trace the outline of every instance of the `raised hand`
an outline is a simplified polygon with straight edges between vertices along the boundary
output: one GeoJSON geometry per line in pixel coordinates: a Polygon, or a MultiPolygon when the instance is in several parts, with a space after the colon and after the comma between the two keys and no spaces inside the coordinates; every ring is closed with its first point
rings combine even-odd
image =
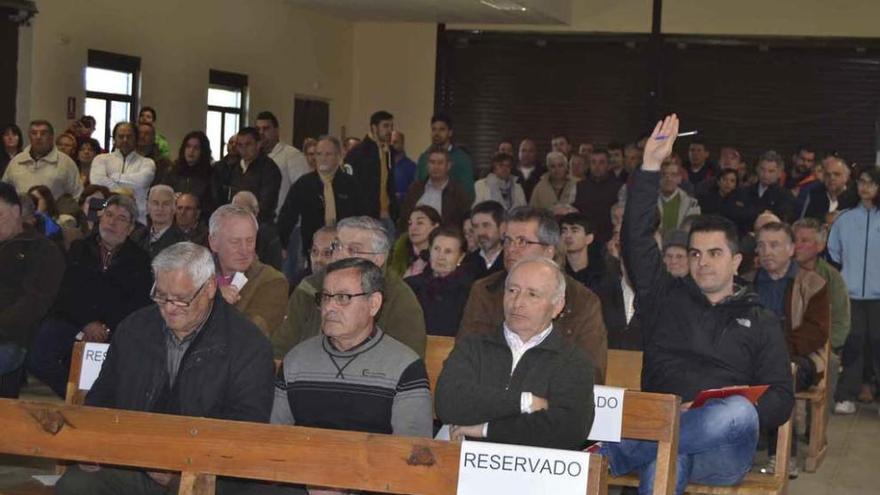
{"type": "Polygon", "coordinates": [[[674,143],[677,137],[679,126],[679,121],[676,114],[671,114],[661,121],[657,123],[651,135],[645,145],[642,169],[648,171],[658,171],[663,161],[671,155],[674,143]]]}

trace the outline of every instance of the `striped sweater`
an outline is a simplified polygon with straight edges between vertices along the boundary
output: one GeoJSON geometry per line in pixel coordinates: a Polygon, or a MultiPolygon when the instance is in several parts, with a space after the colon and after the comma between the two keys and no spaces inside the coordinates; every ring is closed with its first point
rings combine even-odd
{"type": "Polygon", "coordinates": [[[411,436],[431,437],[432,431],[432,406],[425,364],[414,351],[377,328],[373,335],[357,347],[345,352],[335,349],[324,335],[315,336],[294,347],[285,357],[276,384],[271,423],[411,436]]]}

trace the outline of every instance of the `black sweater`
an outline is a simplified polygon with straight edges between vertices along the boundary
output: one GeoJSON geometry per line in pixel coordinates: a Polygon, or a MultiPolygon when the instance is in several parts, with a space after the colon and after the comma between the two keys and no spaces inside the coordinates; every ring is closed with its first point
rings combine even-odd
{"type": "Polygon", "coordinates": [[[785,339],[777,318],[769,311],[761,307],[756,294],[742,288],[719,304],[711,304],[691,277],[674,278],[665,271],[660,252],[653,236],[657,214],[656,199],[659,189],[659,173],[638,170],[634,175],[624,216],[622,239],[624,261],[636,292],[645,340],[642,386],[644,391],[677,394],[685,401],[692,401],[701,390],[738,385],[771,385],[756,405],[762,428],[774,428],[784,423],[790,416],[794,402],[789,356],[785,339]]]}
{"type": "Polygon", "coordinates": [[[488,422],[487,441],[562,449],[579,450],[584,446],[594,419],[593,380],[593,366],[588,357],[578,348],[567,343],[558,331],[552,331],[541,344],[525,352],[511,375],[512,354],[503,335],[503,329],[491,334],[473,334],[458,340],[455,347],[445,362],[438,380],[435,396],[435,406],[438,417],[446,424],[473,425],[488,422]],[[548,400],[549,408],[529,414],[522,414],[520,401],[522,392],[529,392],[548,400]]]}

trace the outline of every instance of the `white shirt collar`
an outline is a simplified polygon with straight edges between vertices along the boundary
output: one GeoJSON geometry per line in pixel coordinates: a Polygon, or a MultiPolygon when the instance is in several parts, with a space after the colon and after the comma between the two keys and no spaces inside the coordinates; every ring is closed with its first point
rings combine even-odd
{"type": "Polygon", "coordinates": [[[497,250],[495,254],[491,257],[486,255],[485,251],[480,247],[479,253],[486,265],[487,269],[491,267],[495,262],[501,253],[502,253],[503,249],[497,250]]]}
{"type": "Polygon", "coordinates": [[[552,322],[546,329],[529,339],[527,342],[523,342],[519,336],[508,328],[505,321],[503,325],[503,333],[506,341],[512,353],[512,358],[511,374],[512,374],[523,355],[529,350],[541,344],[549,335],[553,329],[552,322]]]}

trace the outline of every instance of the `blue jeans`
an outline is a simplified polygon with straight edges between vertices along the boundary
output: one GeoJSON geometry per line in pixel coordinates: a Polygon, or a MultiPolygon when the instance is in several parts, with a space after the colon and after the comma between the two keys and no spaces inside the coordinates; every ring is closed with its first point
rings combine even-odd
{"type": "MultiPolygon", "coordinates": [[[[677,462],[676,494],[682,494],[688,482],[728,486],[738,484],[750,469],[757,447],[759,424],[756,408],[746,399],[738,395],[729,398],[709,400],[703,407],[682,412],[680,422],[680,432],[677,462]]],[[[639,494],[651,494],[653,490],[657,449],[657,443],[649,441],[625,440],[619,443],[603,444],[599,453],[608,457],[612,472],[616,477],[637,470],[640,477],[639,494]]]]}
{"type": "Polygon", "coordinates": [[[35,377],[50,387],[55,393],[64,398],[66,394],[66,388],[71,362],[71,356],[76,336],[79,332],[79,328],[75,325],[59,319],[48,318],[40,324],[35,335],[26,363],[27,370],[35,377]]]}

